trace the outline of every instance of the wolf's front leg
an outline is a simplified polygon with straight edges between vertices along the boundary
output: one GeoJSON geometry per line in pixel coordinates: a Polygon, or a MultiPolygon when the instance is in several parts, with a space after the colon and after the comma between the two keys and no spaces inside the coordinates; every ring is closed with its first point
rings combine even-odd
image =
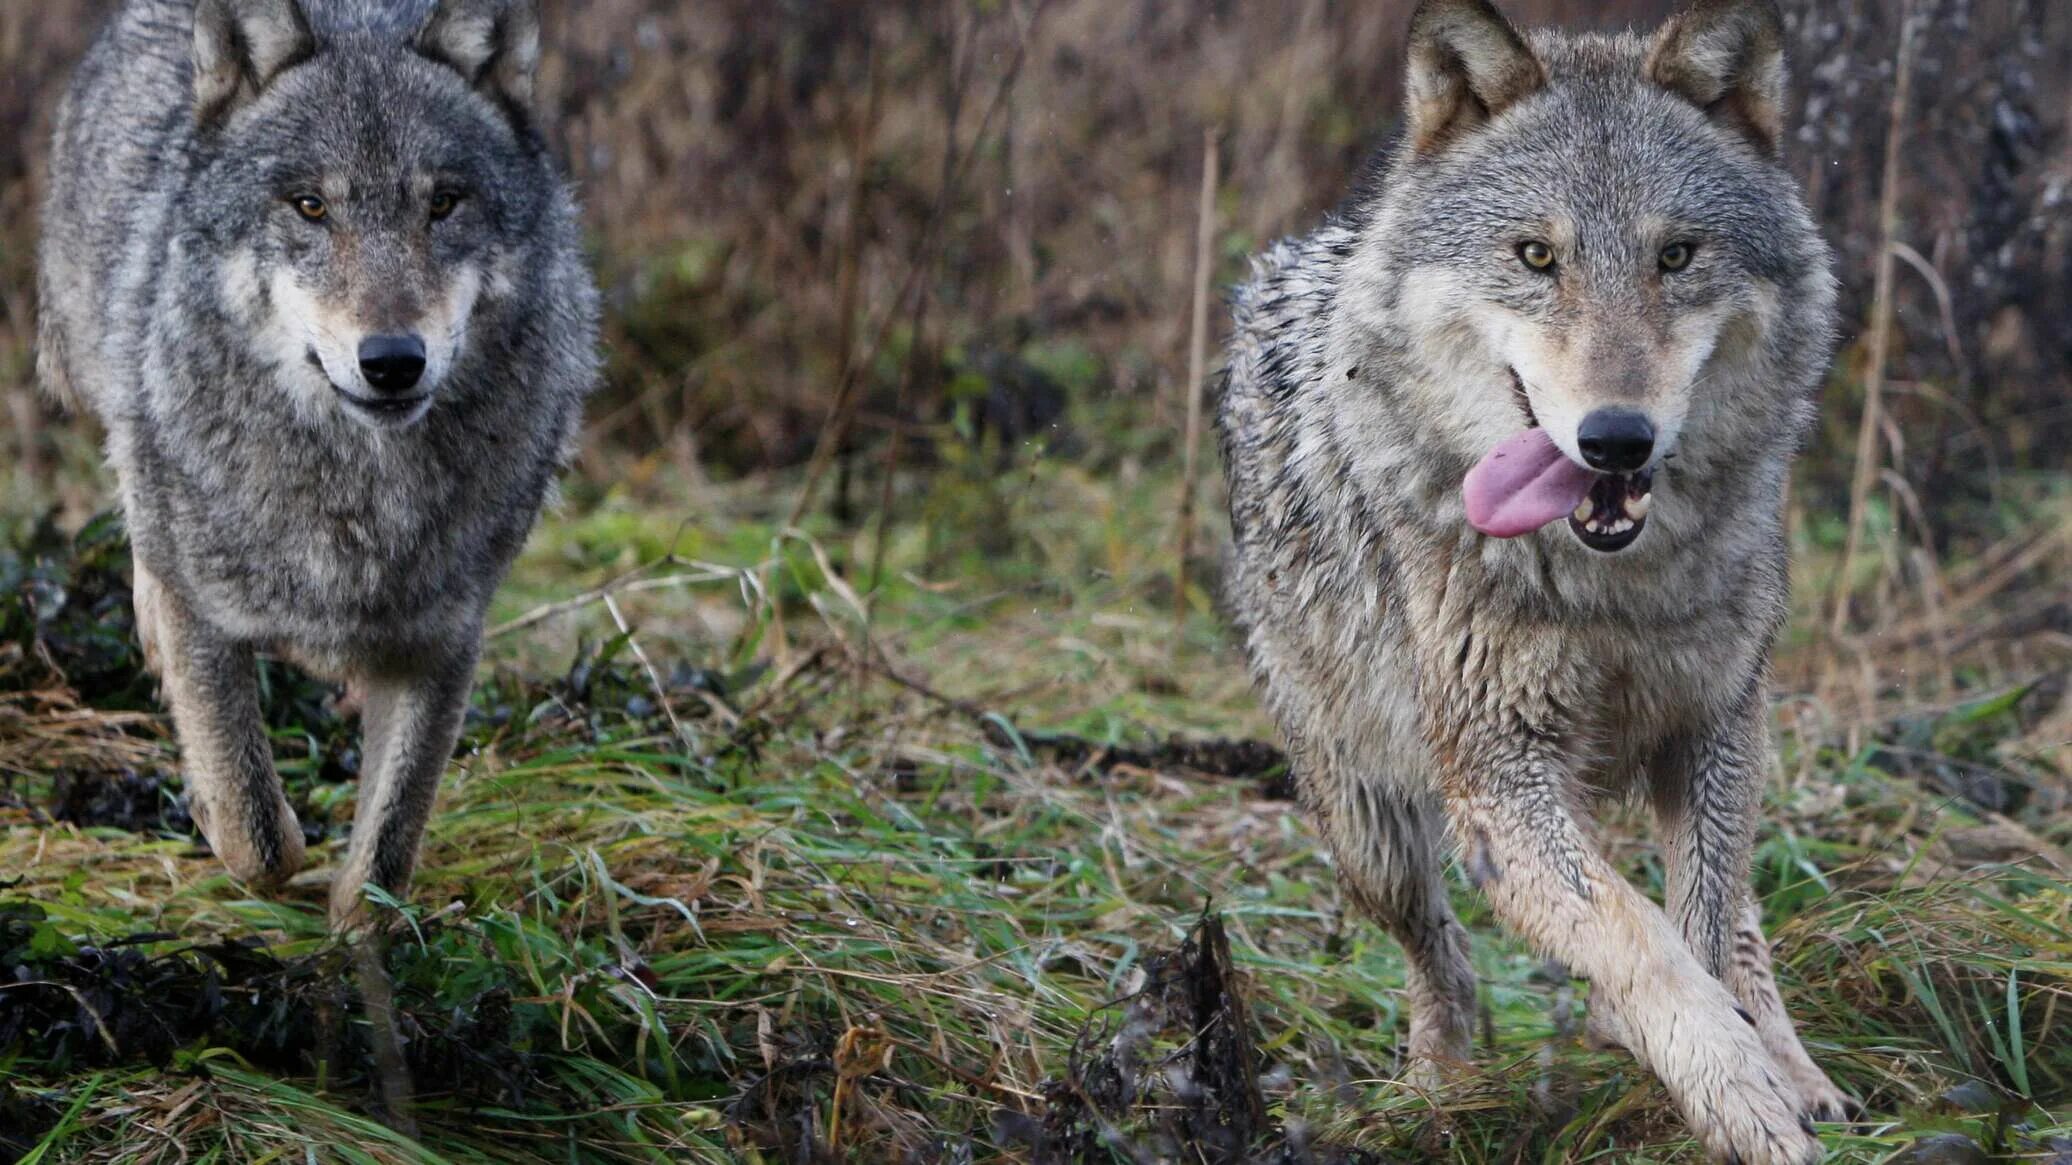
{"type": "Polygon", "coordinates": [[[454,652],[413,674],[368,676],[362,684],[364,740],[358,803],[348,855],[332,886],[331,919],[334,930],[348,929],[364,919],[364,887],[370,883],[398,896],[407,888],[440,780],[458,738],[471,687],[476,654],[473,649],[454,652]]]}
{"type": "Polygon", "coordinates": [[[1742,1004],[1768,1052],[1801,1094],[1801,1110],[1816,1121],[1844,1120],[1851,1102],[1811,1060],[1797,1035],[1776,987],[1769,948],[1749,885],[1749,865],[1768,751],[1760,684],[1756,685],[1727,720],[1667,749],[1651,771],[1651,798],[1663,844],[1669,907],[1697,958],[1742,1004]]]}
{"type": "Polygon", "coordinates": [[[1404,1078],[1417,1088],[1435,1089],[1471,1059],[1476,987],[1466,934],[1448,901],[1440,851],[1443,841],[1436,808],[1423,794],[1406,791],[1393,778],[1365,775],[1336,758],[1320,758],[1314,770],[1306,770],[1305,797],[1337,859],[1340,877],[1356,903],[1396,938],[1405,955],[1410,1018],[1404,1078]]]}
{"type": "Polygon", "coordinates": [[[1503,923],[1545,955],[1559,959],[1592,982],[1592,1007],[1609,1005],[1624,1043],[1659,1076],[1712,1156],[1749,1165],[1804,1165],[1820,1160],[1821,1146],[1800,1112],[1798,1091],[1769,1055],[1732,995],[1699,963],[1665,913],[1625,881],[1595,849],[1569,806],[1578,797],[1559,729],[1483,708],[1468,712],[1456,703],[1433,728],[1450,814],[1467,869],[1503,923]]]}
{"type": "Polygon", "coordinates": [[[138,628],[148,660],[155,666],[174,719],[191,814],[215,853],[236,878],[262,886],[277,886],[301,868],[306,853],[302,831],[274,767],[259,705],[255,655],[250,645],[234,641],[208,625],[140,563],[136,567],[134,597],[138,628]]]}

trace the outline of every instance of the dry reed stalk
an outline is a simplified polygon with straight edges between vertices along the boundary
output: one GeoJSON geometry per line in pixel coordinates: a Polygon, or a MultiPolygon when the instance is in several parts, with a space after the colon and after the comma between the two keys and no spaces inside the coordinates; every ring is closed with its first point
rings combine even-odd
{"type": "Polygon", "coordinates": [[[1960,379],[1969,379],[1969,364],[1963,349],[1960,330],[1956,318],[1954,298],[1946,280],[1941,275],[1938,263],[1920,254],[1918,250],[1903,241],[1894,240],[1892,246],[1894,256],[1905,262],[1919,274],[1927,285],[1936,301],[1940,325],[1953,368],[1960,379]]]}
{"type": "MultiPolygon", "coordinates": [[[[44,414],[42,401],[31,373],[26,383],[8,389],[5,394],[8,421],[16,437],[16,463],[24,479],[13,484],[12,488],[41,490],[49,486],[52,468],[43,457],[44,414]]],[[[30,290],[26,287],[11,289],[0,286],[0,352],[14,347],[26,352],[32,349],[34,329],[30,290]]]]}
{"type": "Polygon", "coordinates": [[[1914,548],[1912,556],[1929,630],[1929,639],[1936,668],[1937,696],[1945,702],[1955,695],[1956,685],[1950,645],[1950,631],[1943,607],[1947,597],[1935,555],[1927,545],[1914,548]]]}
{"type": "Polygon", "coordinates": [[[1183,478],[1179,509],[1179,540],[1174,579],[1174,633],[1171,643],[1174,654],[1180,650],[1187,606],[1187,569],[1191,558],[1198,469],[1198,451],[1202,421],[1202,386],[1206,373],[1210,279],[1214,263],[1215,200],[1220,163],[1217,131],[1212,127],[1204,130],[1202,171],[1190,329],[1188,374],[1183,389],[1186,394],[1183,457],[1183,478]]]}
{"type": "Polygon", "coordinates": [[[1829,638],[1838,642],[1847,630],[1850,612],[1850,582],[1860,550],[1871,490],[1879,477],[1880,455],[1878,436],[1883,426],[1882,395],[1890,353],[1902,154],[1911,93],[1914,37],[1917,25],[1914,0],[1908,0],[1903,10],[1895,59],[1894,90],[1889,108],[1879,209],[1879,237],[1875,271],[1864,402],[1856,446],[1848,525],[1844,549],[1832,586],[1829,638]]]}
{"type": "Polygon", "coordinates": [[[1914,4],[1909,0],[1903,13],[1895,63],[1894,89],[1889,109],[1879,209],[1879,239],[1875,269],[1865,397],[1857,440],[1847,535],[1832,598],[1830,635],[1838,639],[1846,630],[1849,613],[1849,581],[1860,549],[1869,496],[1880,470],[1877,437],[1882,426],[1882,395],[1890,352],[1901,166],[1912,77],[1912,52],[1915,27],[1914,4]]]}
{"type": "Polygon", "coordinates": [[[42,453],[43,413],[35,391],[27,387],[10,390],[6,397],[10,424],[16,436],[17,465],[25,480],[14,487],[23,489],[42,488],[51,475],[42,453]]]}

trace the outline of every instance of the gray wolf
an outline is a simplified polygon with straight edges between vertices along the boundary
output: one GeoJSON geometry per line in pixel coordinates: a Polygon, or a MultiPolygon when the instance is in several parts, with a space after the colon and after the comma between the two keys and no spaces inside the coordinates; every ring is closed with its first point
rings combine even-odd
{"type": "Polygon", "coordinates": [[[274,769],[259,713],[255,653],[268,652],[347,685],[362,701],[363,762],[350,849],[331,886],[334,924],[363,919],[363,887],[403,892],[467,705],[487,603],[538,514],[597,376],[597,295],[584,261],[575,206],[532,121],[539,24],[530,0],[129,0],[81,63],[58,117],[39,268],[41,377],[49,392],[100,417],[134,547],[137,626],[173,714],[194,816],[215,852],[239,879],[278,884],[305,861],[303,835],[274,769]]]}
{"type": "Polygon", "coordinates": [[[1589,979],[1594,1023],[1656,1072],[1710,1153],[1738,1162],[1808,1162],[1821,1153],[1810,1119],[1841,1119],[1846,1100],[1807,1056],[1781,1003],[1747,876],[1766,763],[1768,655],[1787,608],[1785,484],[1836,334],[1830,256],[1778,154],[1786,99],[1780,16],[1769,0],[1707,0],[1648,35],[1521,34],[1485,0],[1426,0],[1410,25],[1404,134],[1365,190],[1313,234],[1272,246],[1237,292],[1220,417],[1234,531],[1227,595],[1263,697],[1289,743],[1297,780],[1353,900],[1398,938],[1408,957],[1409,1059],[1425,1081],[1469,1057],[1476,985],[1440,870],[1448,830],[1466,872],[1508,928],[1589,979]],[[1593,844],[1584,815],[1592,794],[1633,791],[1648,798],[1659,823],[1667,877],[1666,911],[1627,883],[1593,844]]]}

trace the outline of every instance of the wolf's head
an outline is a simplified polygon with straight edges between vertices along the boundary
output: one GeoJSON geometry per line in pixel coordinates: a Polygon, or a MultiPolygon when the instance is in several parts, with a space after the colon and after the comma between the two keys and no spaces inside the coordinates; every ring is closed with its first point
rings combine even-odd
{"type": "Polygon", "coordinates": [[[1738,444],[1788,447],[1804,413],[1805,371],[1779,364],[1780,336],[1796,327],[1815,361],[1826,359],[1830,292],[1825,251],[1777,154],[1786,109],[1782,26],[1772,0],[1703,0],[1647,38],[1520,34],[1485,0],[1424,0],[1413,17],[1409,45],[1406,141],[1390,175],[1391,188],[1363,234],[1399,277],[1392,315],[1431,365],[1419,380],[1436,437],[1475,464],[1465,488],[1470,519],[1485,532],[1512,537],[1566,516],[1582,544],[1607,553],[1631,545],[1647,522],[1658,472],[1671,457],[1669,478],[1717,463],[1738,444]]]}
{"type": "Polygon", "coordinates": [[[387,6],[294,0],[200,0],[194,26],[195,114],[207,161],[197,194],[220,267],[225,301],[306,416],[343,415],[374,427],[405,427],[426,415],[466,353],[478,305],[513,281],[514,255],[546,208],[552,187],[541,180],[541,149],[528,120],[539,39],[534,0],[444,0],[387,6]]]}

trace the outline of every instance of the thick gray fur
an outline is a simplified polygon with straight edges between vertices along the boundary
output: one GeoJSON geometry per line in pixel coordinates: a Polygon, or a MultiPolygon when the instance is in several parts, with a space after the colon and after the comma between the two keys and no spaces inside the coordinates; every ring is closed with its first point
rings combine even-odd
{"type": "Polygon", "coordinates": [[[1290,744],[1299,785],[1354,899],[1402,941],[1410,963],[1412,1077],[1431,1084],[1471,1053],[1475,981],[1439,869],[1448,838],[1506,926],[1592,980],[1593,1023],[1659,1073],[1708,1150],[1722,1160],[1807,1163],[1821,1154],[1807,1119],[1839,1119],[1846,1101],[1804,1052],[1780,1001],[1746,877],[1768,757],[1769,650],[1788,609],[1785,485],[1835,340],[1830,257],[1774,147],[1784,80],[1776,9],[1764,0],[1710,0],[1648,37],[1517,33],[1483,0],[1427,0],[1414,19],[1406,131],[1365,190],[1315,233],[1270,247],[1234,298],[1235,325],[1220,413],[1235,542],[1227,588],[1263,696],[1290,744]],[[1534,423],[1574,458],[1578,418],[1605,404],[1644,410],[1660,433],[1651,509],[1636,543],[1616,554],[1590,549],[1562,521],[1509,541],[1477,534],[1463,515],[1462,478],[1484,452],[1534,423]],[[1667,912],[1628,885],[1591,842],[1584,810],[1595,792],[1631,790],[1650,797],[1660,823],[1670,892],[1667,912]],[[1559,262],[1544,272],[1521,261],[1525,241],[1548,240],[1559,262]],[[1664,247],[1696,243],[1688,268],[1669,270],[1664,247]]]}
{"type": "Polygon", "coordinates": [[[490,597],[523,543],[568,452],[596,374],[597,296],[585,262],[574,200],[529,119],[538,23],[528,0],[223,0],[129,0],[84,58],[58,118],[41,257],[40,369],[48,390],[100,418],[135,547],[138,624],[174,714],[195,816],[218,854],[240,878],[277,883],[303,862],[303,837],[274,770],[258,713],[254,654],[270,651],[347,685],[362,705],[366,744],[351,850],[333,881],[333,921],[359,918],[364,884],[405,890],[439,779],[457,741],[490,597]],[[403,413],[365,411],[358,340],[394,332],[422,335],[429,355],[419,400],[403,413]],[[321,222],[296,209],[306,196],[322,199],[321,222]]]}

